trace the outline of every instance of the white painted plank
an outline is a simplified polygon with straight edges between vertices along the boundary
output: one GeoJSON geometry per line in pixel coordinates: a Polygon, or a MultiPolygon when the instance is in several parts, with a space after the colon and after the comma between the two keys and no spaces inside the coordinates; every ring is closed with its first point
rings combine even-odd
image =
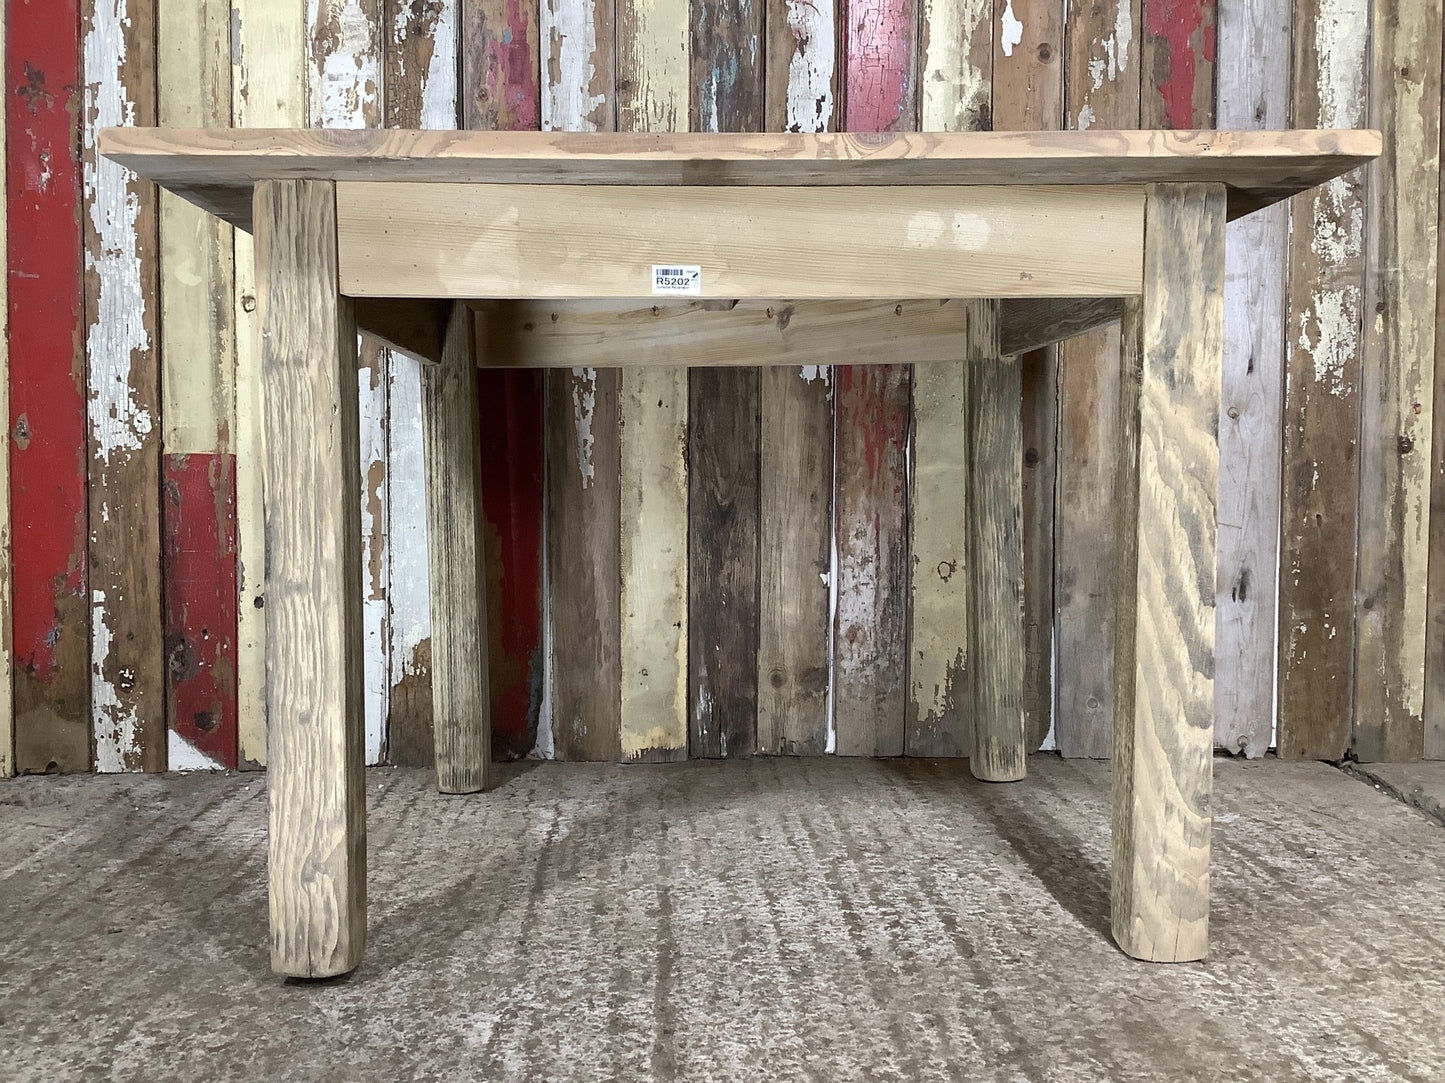
{"type": "MultiPolygon", "coordinates": [[[[390,653],[391,568],[387,538],[390,477],[387,453],[389,372],[393,354],[364,339],[360,347],[359,387],[363,561],[363,626],[365,677],[365,754],[368,765],[379,762],[389,709],[391,688],[390,653]]],[[[365,0],[306,0],[309,119],[312,127],[354,129],[380,126],[383,115],[383,36],[378,2],[365,0]]]]}
{"type": "MultiPolygon", "coordinates": [[[[1289,205],[1281,203],[1230,224],[1226,248],[1225,339],[1219,431],[1220,451],[1218,560],[1216,582],[1216,745],[1258,759],[1273,743],[1281,460],[1281,439],[1289,205]]],[[[1219,6],[1217,125],[1223,129],[1279,129],[1289,127],[1291,0],[1239,0],[1219,6]]]]}
{"type": "MultiPolygon", "coordinates": [[[[109,503],[109,493],[123,501],[137,495],[122,486],[131,457],[154,452],[156,420],[148,403],[137,401],[133,362],[148,363],[154,355],[152,297],[145,285],[137,227],[144,212],[135,175],[96,151],[97,134],[103,128],[136,123],[137,104],[126,82],[128,0],[97,0],[90,10],[81,52],[85,89],[83,190],[87,240],[84,271],[96,284],[85,291],[94,308],[87,313],[88,415],[90,451],[91,516],[95,519],[98,495],[101,524],[129,510],[109,503]]],[[[116,632],[133,605],[146,600],[122,598],[118,592],[137,585],[126,581],[127,564],[106,559],[91,568],[91,711],[95,770],[109,772],[142,769],[142,727],[163,724],[162,696],[151,703],[159,718],[142,719],[143,687],[157,675],[144,675],[138,686],[123,692],[115,678],[137,664],[131,648],[116,632]]],[[[159,639],[158,630],[147,630],[145,640],[159,639]]],[[[139,544],[158,539],[157,531],[139,544]]]]}

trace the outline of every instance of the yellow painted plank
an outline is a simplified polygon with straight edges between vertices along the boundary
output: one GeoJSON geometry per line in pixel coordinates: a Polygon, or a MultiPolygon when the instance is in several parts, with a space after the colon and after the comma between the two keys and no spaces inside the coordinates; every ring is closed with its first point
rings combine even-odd
{"type": "MultiPolygon", "coordinates": [[[[644,368],[629,361],[621,368],[619,401],[620,515],[621,752],[624,760],[671,760],[687,758],[688,558],[688,489],[687,466],[688,374],[684,367],[644,368]]],[[[673,131],[687,128],[689,109],[689,0],[620,0],[617,13],[617,106],[620,131],[673,131]]],[[[683,342],[672,343],[671,364],[692,359],[683,342]]],[[[577,364],[600,366],[608,362],[595,358],[577,364]]]]}

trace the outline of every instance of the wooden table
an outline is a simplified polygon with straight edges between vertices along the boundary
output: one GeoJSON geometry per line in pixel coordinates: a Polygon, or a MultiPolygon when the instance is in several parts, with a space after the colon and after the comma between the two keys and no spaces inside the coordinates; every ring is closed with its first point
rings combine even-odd
{"type": "Polygon", "coordinates": [[[1094,132],[883,135],[704,135],[111,129],[102,135],[101,152],[255,235],[264,342],[271,920],[273,969],[285,975],[327,977],[356,967],[365,941],[362,627],[356,329],[368,330],[422,358],[432,580],[433,666],[439,787],[451,793],[483,789],[489,758],[475,365],[581,366],[871,363],[936,361],[968,365],[969,538],[971,663],[976,669],[974,774],[1000,782],[1023,777],[1019,370],[1016,354],[1112,319],[1122,319],[1112,887],[1114,936],[1127,953],[1148,960],[1196,960],[1207,953],[1218,411],[1222,354],[1225,222],[1358,167],[1381,152],[1378,132],[1094,132]]]}

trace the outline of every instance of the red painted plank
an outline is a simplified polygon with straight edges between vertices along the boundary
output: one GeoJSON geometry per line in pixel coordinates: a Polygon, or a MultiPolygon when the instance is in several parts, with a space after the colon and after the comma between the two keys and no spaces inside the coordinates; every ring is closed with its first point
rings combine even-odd
{"type": "Polygon", "coordinates": [[[463,124],[466,129],[493,130],[539,130],[540,93],[538,65],[537,4],[511,0],[463,0],[463,53],[464,61],[463,124]]]}
{"type": "Polygon", "coordinates": [[[866,132],[911,131],[917,128],[914,80],[917,33],[917,6],[915,0],[867,0],[846,4],[844,17],[845,107],[845,130],[866,132]]]}
{"type": "Polygon", "coordinates": [[[9,282],[11,487],[17,768],[21,771],[86,770],[90,762],[85,371],[82,331],[80,188],[78,143],[80,98],[80,20],[78,0],[14,0],[8,6],[6,57],[8,269],[9,282]]]}
{"type": "MultiPolygon", "coordinates": [[[[478,372],[482,442],[482,498],[485,523],[484,555],[488,608],[489,673],[494,757],[519,759],[534,748],[543,688],[543,578],[544,450],[543,429],[544,375],[541,371],[491,369],[478,372]]],[[[463,124],[470,130],[537,130],[540,125],[540,81],[538,41],[538,4],[532,0],[463,0],[462,81],[463,124]]]]}
{"type": "Polygon", "coordinates": [[[1164,127],[1176,129],[1206,128],[1211,126],[1214,108],[1214,66],[1216,55],[1216,5],[1214,0],[1144,0],[1145,35],[1142,67],[1146,89],[1144,99],[1144,123],[1146,127],[1164,127]]]}
{"type": "MultiPolygon", "coordinates": [[[[164,463],[163,499],[166,576],[166,651],[169,670],[168,709],[172,733],[219,766],[234,770],[238,764],[238,729],[236,672],[237,628],[237,552],[234,454],[167,454],[164,463]]],[[[172,768],[200,763],[171,763],[172,768]]]]}
{"type": "MultiPolygon", "coordinates": [[[[847,755],[893,756],[903,754],[907,687],[907,438],[912,376],[911,366],[841,367],[836,370],[836,482],[837,608],[835,619],[833,702],[836,752],[847,755]]],[[[918,14],[915,0],[868,0],[846,4],[843,11],[843,88],[845,129],[856,131],[913,131],[919,123],[914,78],[918,14]]]]}
{"type": "Polygon", "coordinates": [[[489,621],[490,680],[494,755],[506,758],[524,757],[534,746],[543,685],[542,619],[543,423],[544,374],[539,370],[486,370],[479,372],[483,467],[482,486],[489,621]]]}

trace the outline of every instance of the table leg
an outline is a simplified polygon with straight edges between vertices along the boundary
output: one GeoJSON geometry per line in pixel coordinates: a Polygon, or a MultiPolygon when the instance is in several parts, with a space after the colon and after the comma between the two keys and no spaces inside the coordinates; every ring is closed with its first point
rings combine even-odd
{"type": "Polygon", "coordinates": [[[1131,956],[1156,962],[1203,959],[1208,949],[1208,879],[1214,716],[1213,665],[1218,444],[1217,426],[1223,339],[1225,190],[1217,184],[1151,185],[1146,199],[1143,295],[1126,304],[1122,337],[1117,503],[1118,553],[1113,810],[1112,925],[1119,946],[1131,956]]]}
{"type": "Polygon", "coordinates": [[[968,425],[969,489],[967,507],[969,530],[967,557],[970,668],[974,710],[974,741],[969,769],[977,779],[1002,782],[1023,779],[1026,769],[1023,689],[1025,653],[1023,627],[1022,477],[1021,473],[1022,415],[1021,365],[1018,356],[1001,356],[998,350],[998,301],[970,302],[968,319],[982,321],[977,333],[970,332],[970,340],[980,351],[968,359],[968,425]]]}
{"type": "Polygon", "coordinates": [[[487,612],[482,544],[484,526],[480,488],[481,471],[478,387],[469,309],[460,302],[451,309],[440,366],[423,366],[422,414],[424,426],[432,637],[432,676],[436,771],[441,793],[468,793],[483,790],[489,776],[491,736],[487,652],[487,612]]]}
{"type": "Polygon", "coordinates": [[[337,293],[337,252],[334,184],[314,181],[264,181],[256,184],[254,202],[255,244],[263,330],[262,380],[265,391],[265,487],[269,840],[272,969],[284,975],[317,978],[344,973],[356,966],[364,948],[366,852],[363,749],[362,582],[356,333],[351,303],[337,293]]]}

